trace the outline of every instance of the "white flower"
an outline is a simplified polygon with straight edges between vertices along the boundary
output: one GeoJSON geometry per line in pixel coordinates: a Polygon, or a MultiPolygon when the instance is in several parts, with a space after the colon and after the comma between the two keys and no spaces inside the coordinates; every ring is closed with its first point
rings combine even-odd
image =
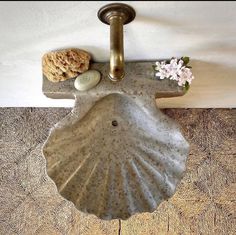
{"type": "Polygon", "coordinates": [[[159,76],[161,80],[162,79],[169,77],[168,76],[168,75],[165,69],[160,69],[159,72],[156,73],[156,76],[159,76]]]}
{"type": "Polygon", "coordinates": [[[158,60],[155,64],[156,64],[155,70],[159,70],[158,71],[163,68],[164,68],[166,62],[164,61],[161,62],[161,64],[158,60]]]}
{"type": "Polygon", "coordinates": [[[185,67],[182,67],[181,71],[177,74],[179,75],[178,84],[180,86],[184,86],[187,81],[190,85],[191,83],[194,78],[194,77],[190,69],[185,67]]]}
{"type": "Polygon", "coordinates": [[[190,69],[185,67],[183,64],[184,64],[184,61],[182,59],[178,60],[177,58],[172,58],[174,59],[171,59],[170,63],[166,64],[166,61],[158,62],[156,62],[156,65],[155,70],[157,70],[156,77],[157,75],[160,79],[169,78],[170,80],[174,80],[177,81],[179,86],[185,86],[185,85],[187,81],[190,85],[191,82],[194,78],[190,69]]]}
{"type": "Polygon", "coordinates": [[[172,67],[176,67],[178,62],[177,59],[178,58],[173,58],[172,60],[171,58],[170,65],[172,65],[172,67]]]}
{"type": "Polygon", "coordinates": [[[178,81],[178,74],[176,73],[172,73],[170,77],[170,80],[174,80],[178,81]]]}
{"type": "Polygon", "coordinates": [[[171,60],[169,66],[169,70],[170,78],[171,80],[175,80],[178,81],[178,74],[181,69],[181,68],[183,65],[183,61],[181,60],[179,60],[179,63],[176,58],[175,58],[171,60]]]}
{"type": "Polygon", "coordinates": [[[159,70],[161,68],[161,64],[158,60],[155,64],[156,64],[155,70],[159,70]]]}
{"type": "Polygon", "coordinates": [[[166,66],[167,66],[165,61],[160,62],[162,63],[158,62],[156,62],[156,65],[155,70],[159,71],[156,73],[156,76],[159,76],[161,80],[162,79],[170,77],[169,76],[169,71],[168,71],[166,66]]]}

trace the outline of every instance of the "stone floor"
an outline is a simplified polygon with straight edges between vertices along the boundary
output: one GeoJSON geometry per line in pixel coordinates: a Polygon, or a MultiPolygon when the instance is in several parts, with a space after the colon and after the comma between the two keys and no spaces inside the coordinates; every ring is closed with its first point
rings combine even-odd
{"type": "Polygon", "coordinates": [[[162,111],[178,122],[182,128],[183,133],[190,143],[191,149],[187,164],[187,170],[184,178],[180,184],[176,193],[170,200],[162,203],[154,213],[147,213],[135,215],[125,221],[114,220],[109,222],[100,220],[94,216],[81,213],[75,209],[72,203],[65,200],[58,194],[55,186],[46,173],[46,161],[41,154],[41,147],[48,135],[50,128],[70,111],[70,109],[60,108],[0,108],[0,235],[8,235],[19,234],[26,235],[38,234],[47,235],[79,234],[84,235],[111,235],[115,234],[130,235],[200,234],[229,235],[235,234],[236,226],[236,109],[167,109],[162,111]]]}

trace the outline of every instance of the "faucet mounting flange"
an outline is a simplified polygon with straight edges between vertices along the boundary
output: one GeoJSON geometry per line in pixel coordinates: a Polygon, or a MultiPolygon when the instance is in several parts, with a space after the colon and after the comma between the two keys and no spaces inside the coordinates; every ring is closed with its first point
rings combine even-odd
{"type": "Polygon", "coordinates": [[[126,4],[120,3],[111,3],[113,4],[108,4],[102,7],[98,12],[98,18],[104,23],[110,25],[110,23],[109,18],[113,15],[117,14],[121,14],[124,20],[123,24],[127,24],[134,20],[134,19],[136,15],[135,10],[130,6],[126,4]]]}
{"type": "Polygon", "coordinates": [[[124,58],[123,35],[123,25],[130,23],[134,19],[136,14],[134,9],[127,4],[119,3],[114,3],[103,6],[98,12],[98,18],[104,23],[110,25],[110,68],[109,77],[112,81],[116,82],[122,80],[124,76],[124,58]]]}

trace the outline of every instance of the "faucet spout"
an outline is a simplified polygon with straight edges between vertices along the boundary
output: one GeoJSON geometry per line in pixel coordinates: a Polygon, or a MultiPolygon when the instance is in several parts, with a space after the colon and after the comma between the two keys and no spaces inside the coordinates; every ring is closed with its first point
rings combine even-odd
{"type": "Polygon", "coordinates": [[[110,26],[110,68],[109,77],[112,81],[116,82],[122,80],[124,76],[124,58],[123,37],[123,19],[122,15],[114,15],[109,18],[110,26]]]}
{"type": "Polygon", "coordinates": [[[124,57],[123,34],[123,25],[130,22],[134,19],[136,14],[133,8],[126,4],[120,3],[114,3],[103,6],[98,12],[98,18],[104,23],[110,25],[110,68],[109,77],[114,83],[123,79],[125,74],[124,65],[124,57]]]}

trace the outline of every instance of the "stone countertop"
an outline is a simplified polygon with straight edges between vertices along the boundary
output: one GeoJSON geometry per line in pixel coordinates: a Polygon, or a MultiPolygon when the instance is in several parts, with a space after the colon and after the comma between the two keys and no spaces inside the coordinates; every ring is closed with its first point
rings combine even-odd
{"type": "Polygon", "coordinates": [[[126,75],[122,81],[115,83],[111,81],[108,77],[109,69],[109,63],[91,63],[90,69],[98,70],[101,74],[101,80],[99,84],[95,87],[87,91],[77,91],[74,87],[74,79],[67,80],[62,82],[55,83],[51,82],[43,75],[43,92],[47,97],[52,98],[66,99],[67,98],[72,99],[76,96],[83,97],[99,96],[101,97],[113,93],[125,94],[131,96],[148,96],[154,100],[155,98],[170,97],[181,96],[185,94],[184,88],[177,85],[177,82],[166,79],[162,80],[154,78],[154,72],[153,65],[155,65],[155,60],[150,62],[127,62],[125,65],[125,71],[126,75]]]}

